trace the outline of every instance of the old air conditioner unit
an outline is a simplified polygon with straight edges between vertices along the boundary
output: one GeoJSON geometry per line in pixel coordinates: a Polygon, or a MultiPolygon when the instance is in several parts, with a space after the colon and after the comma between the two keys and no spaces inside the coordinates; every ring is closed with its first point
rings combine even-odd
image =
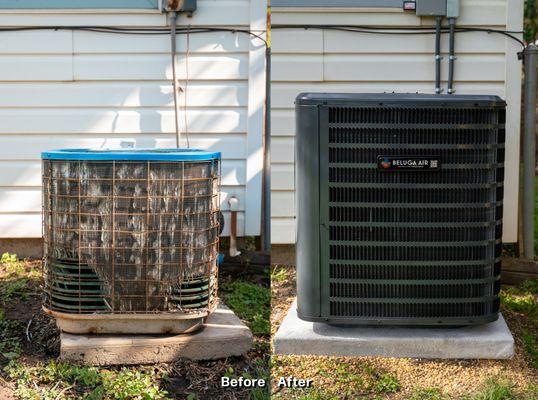
{"type": "Polygon", "coordinates": [[[43,152],[43,193],[45,310],[56,317],[60,329],[73,333],[177,333],[190,332],[200,327],[207,315],[216,308],[218,242],[219,238],[219,198],[220,154],[194,150],[168,149],[150,149],[94,150],[77,149],[43,152]]]}
{"type": "Polygon", "coordinates": [[[303,319],[338,324],[463,325],[486,323],[498,319],[500,289],[503,182],[504,178],[505,102],[495,96],[456,96],[405,94],[300,94],[296,100],[297,276],[299,316],[303,319]]]}

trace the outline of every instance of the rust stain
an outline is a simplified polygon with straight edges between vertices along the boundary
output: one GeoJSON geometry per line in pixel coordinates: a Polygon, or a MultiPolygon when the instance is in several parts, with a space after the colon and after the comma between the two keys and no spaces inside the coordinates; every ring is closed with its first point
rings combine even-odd
{"type": "Polygon", "coordinates": [[[168,8],[172,10],[178,10],[180,5],[180,1],[182,0],[168,0],[168,8]]]}

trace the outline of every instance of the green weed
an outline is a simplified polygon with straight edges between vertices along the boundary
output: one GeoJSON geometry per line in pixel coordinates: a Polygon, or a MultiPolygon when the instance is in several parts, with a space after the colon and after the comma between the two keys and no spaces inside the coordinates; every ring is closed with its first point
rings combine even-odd
{"type": "Polygon", "coordinates": [[[277,266],[273,268],[271,275],[271,282],[283,282],[287,280],[289,276],[289,273],[286,267],[279,267],[277,266]]]}
{"type": "Polygon", "coordinates": [[[527,294],[532,294],[537,295],[538,293],[538,279],[531,279],[533,280],[528,280],[524,281],[521,285],[521,290],[527,294]]]}
{"type": "Polygon", "coordinates": [[[374,383],[373,388],[374,391],[379,394],[384,393],[394,393],[400,390],[401,386],[397,378],[392,375],[388,374],[383,374],[378,378],[377,382],[374,383]]]}
{"type": "Polygon", "coordinates": [[[443,400],[448,398],[442,393],[440,389],[434,388],[420,388],[414,390],[409,400],[443,400]]]}
{"type": "Polygon", "coordinates": [[[525,330],[522,335],[525,350],[531,358],[533,367],[538,369],[538,334],[534,333],[530,333],[525,330]]]}
{"type": "Polygon", "coordinates": [[[513,384],[507,381],[497,380],[490,378],[485,382],[484,388],[480,391],[467,399],[471,400],[516,400],[517,398],[513,392],[513,384]]]}
{"type": "Polygon", "coordinates": [[[298,400],[339,400],[341,397],[324,393],[317,391],[313,391],[311,392],[298,398],[298,400]]]}
{"type": "Polygon", "coordinates": [[[8,361],[18,358],[22,351],[22,344],[19,336],[24,329],[22,322],[5,319],[2,311],[2,318],[0,318],[0,363],[3,359],[8,361]]]}
{"type": "Polygon", "coordinates": [[[537,312],[538,306],[534,294],[520,294],[516,289],[510,288],[501,292],[501,301],[505,306],[513,311],[526,314],[531,315],[537,312]]]}
{"type": "Polygon", "coordinates": [[[106,393],[110,394],[114,394],[116,400],[128,400],[132,399],[149,400],[154,400],[165,399],[167,392],[161,390],[151,375],[143,372],[124,368],[121,370],[114,376],[112,374],[106,375],[103,384],[106,393]]]}
{"type": "Polygon", "coordinates": [[[28,278],[21,278],[15,281],[11,281],[4,285],[0,290],[1,297],[4,302],[6,302],[10,299],[15,296],[19,296],[23,299],[27,299],[28,294],[25,290],[27,286],[28,282],[28,278]]]}
{"type": "Polygon", "coordinates": [[[244,282],[233,282],[222,286],[221,291],[227,305],[243,319],[246,320],[254,335],[270,335],[270,290],[264,287],[244,282]]]}
{"type": "Polygon", "coordinates": [[[18,260],[17,255],[8,253],[4,253],[0,258],[0,280],[3,282],[0,286],[0,298],[4,303],[15,297],[19,297],[26,300],[28,296],[27,289],[30,279],[38,279],[40,274],[37,268],[32,268],[31,265],[27,264],[23,261],[18,260]]]}
{"type": "Polygon", "coordinates": [[[11,254],[7,252],[4,252],[0,258],[0,263],[5,264],[10,263],[14,263],[18,262],[18,258],[16,254],[11,254]]]}
{"type": "Polygon", "coordinates": [[[13,360],[4,370],[11,379],[16,381],[16,394],[21,400],[54,399],[63,400],[79,398],[90,400],[100,400],[104,399],[117,400],[161,400],[168,399],[166,392],[160,389],[159,384],[160,377],[152,371],[137,370],[124,368],[118,371],[100,370],[94,367],[77,366],[66,363],[51,361],[46,364],[39,364],[33,367],[26,367],[13,360]]]}

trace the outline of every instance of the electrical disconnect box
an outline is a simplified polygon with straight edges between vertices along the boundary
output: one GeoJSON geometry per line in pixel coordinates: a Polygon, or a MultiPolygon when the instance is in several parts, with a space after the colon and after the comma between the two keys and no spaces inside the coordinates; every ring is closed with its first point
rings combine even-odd
{"type": "Polygon", "coordinates": [[[416,0],[416,14],[419,16],[445,16],[447,12],[447,0],[416,0]]]}

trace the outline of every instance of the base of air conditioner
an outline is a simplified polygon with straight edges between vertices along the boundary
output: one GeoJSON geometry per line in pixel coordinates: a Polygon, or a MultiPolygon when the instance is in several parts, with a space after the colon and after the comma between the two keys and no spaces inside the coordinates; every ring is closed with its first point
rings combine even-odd
{"type": "Polygon", "coordinates": [[[372,356],[379,357],[434,359],[508,359],[514,356],[514,339],[502,315],[494,322],[476,326],[456,327],[452,326],[438,327],[416,326],[412,327],[382,326],[337,326],[324,323],[304,321],[297,316],[297,305],[294,301],[273,340],[274,352],[278,355],[315,355],[319,356],[352,357],[372,356]]]}
{"type": "Polygon", "coordinates": [[[167,312],[151,314],[72,314],[53,311],[43,307],[44,312],[54,317],[56,321],[58,328],[63,332],[75,334],[185,334],[192,333],[202,328],[203,324],[209,313],[205,312],[181,313],[173,313],[167,312]]]}

